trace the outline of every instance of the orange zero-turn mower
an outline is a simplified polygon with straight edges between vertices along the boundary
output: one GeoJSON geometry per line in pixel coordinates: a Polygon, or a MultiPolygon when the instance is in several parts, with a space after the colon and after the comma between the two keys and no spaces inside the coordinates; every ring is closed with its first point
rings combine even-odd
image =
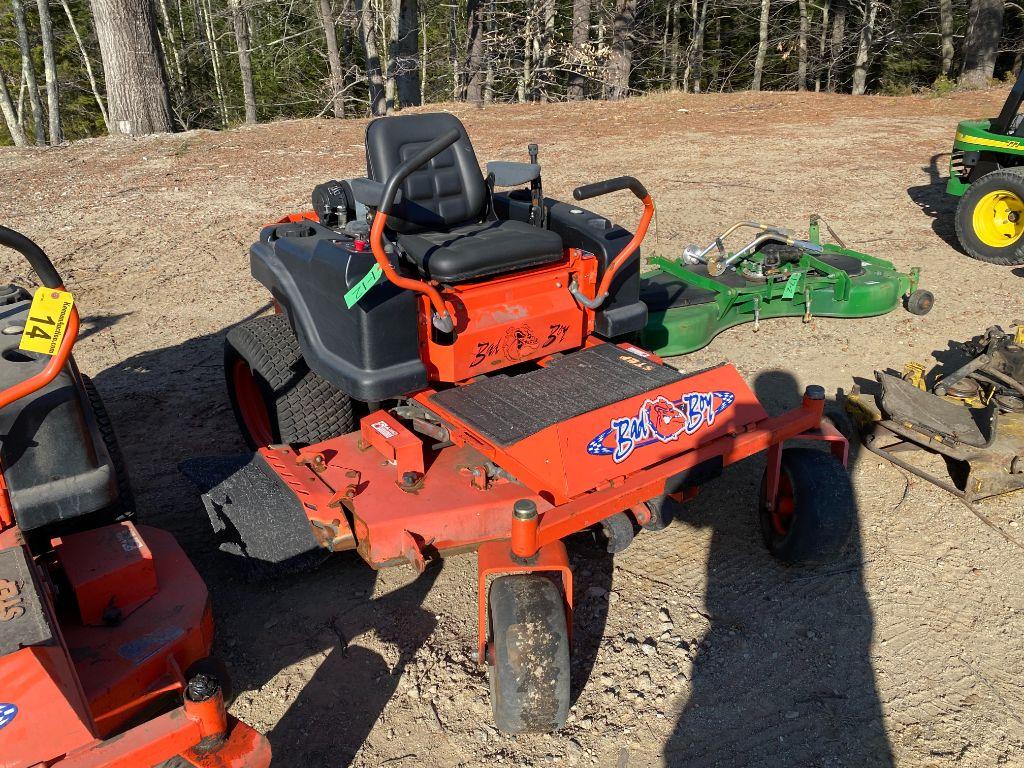
{"type": "Polygon", "coordinates": [[[81,375],[71,355],[79,327],[79,315],[47,255],[30,239],[0,226],[0,243],[23,254],[42,283],[34,298],[20,286],[0,288],[0,703],[0,768],[264,768],[270,764],[270,748],[263,736],[226,714],[221,667],[210,659],[213,629],[209,597],[204,583],[169,533],[134,524],[123,465],[106,413],[90,381],[81,375]]]}
{"type": "Polygon", "coordinates": [[[568,714],[573,587],[564,538],[588,528],[602,529],[613,552],[625,546],[639,529],[664,529],[674,504],[690,498],[725,466],[766,450],[768,459],[759,502],[762,533],[771,553],[787,562],[826,560],[840,553],[851,531],[855,508],[845,466],[846,440],[823,419],[824,391],[812,385],[794,410],[770,418],[732,365],[679,372],[648,352],[620,340],[643,329],[648,312],[639,298],[639,247],[654,213],[652,198],[636,179],[624,177],[577,188],[576,201],[619,191],[631,191],[644,205],[635,235],[588,210],[544,197],[535,144],[528,163],[489,163],[483,176],[463,125],[449,113],[376,119],[367,128],[368,178],[321,184],[312,195],[316,211],[291,215],[264,230],[251,251],[252,273],[271,291],[278,313],[236,325],[227,336],[226,370],[232,404],[254,455],[185,470],[205,488],[204,500],[223,548],[268,571],[305,566],[332,552],[354,549],[374,568],[407,563],[421,571],[438,557],[476,550],[478,566],[479,661],[489,669],[495,724],[509,733],[559,729],[568,714]],[[781,445],[795,437],[828,442],[829,450],[781,445]]]}

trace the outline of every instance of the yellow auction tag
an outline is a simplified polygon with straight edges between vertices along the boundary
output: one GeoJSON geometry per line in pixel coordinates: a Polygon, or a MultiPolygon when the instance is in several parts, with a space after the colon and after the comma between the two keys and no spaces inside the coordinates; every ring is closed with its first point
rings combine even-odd
{"type": "Polygon", "coordinates": [[[70,292],[41,287],[35,293],[19,346],[23,350],[49,355],[56,354],[64,338],[73,305],[73,296],[70,292]]]}

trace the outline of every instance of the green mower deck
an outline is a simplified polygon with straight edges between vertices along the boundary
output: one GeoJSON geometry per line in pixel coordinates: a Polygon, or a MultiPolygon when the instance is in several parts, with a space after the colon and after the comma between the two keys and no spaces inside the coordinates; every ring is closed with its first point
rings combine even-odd
{"type": "Polygon", "coordinates": [[[789,232],[773,226],[744,222],[732,228],[702,251],[691,245],[679,260],[656,256],[649,261],[654,270],[642,275],[641,296],[649,310],[649,318],[640,340],[645,347],[663,356],[688,354],[709,344],[722,330],[753,321],[756,331],[761,320],[780,317],[827,317],[860,318],[885,314],[895,309],[905,296],[907,309],[915,314],[925,314],[934,303],[931,293],[918,290],[920,271],[916,266],[902,273],[890,262],[846,248],[844,244],[821,244],[818,217],[811,217],[808,240],[795,240],[789,232]],[[762,233],[737,252],[726,252],[721,241],[740,227],[751,227],[762,233]]]}

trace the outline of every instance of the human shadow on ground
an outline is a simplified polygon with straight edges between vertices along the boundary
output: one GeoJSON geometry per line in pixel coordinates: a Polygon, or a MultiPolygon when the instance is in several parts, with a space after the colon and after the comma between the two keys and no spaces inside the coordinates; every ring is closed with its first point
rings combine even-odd
{"type": "Polygon", "coordinates": [[[437,565],[418,578],[393,572],[382,590],[375,573],[353,553],[339,553],[315,571],[268,582],[248,579],[216,546],[199,494],[177,468],[183,460],[203,455],[238,454],[245,450],[227,399],[222,370],[223,331],[133,356],[92,376],[109,409],[134,485],[138,522],[172,531],[206,582],[211,594],[217,633],[215,653],[226,661],[237,697],[236,714],[264,730],[269,727],[275,767],[348,766],[392,696],[406,665],[435,629],[436,617],[421,604],[441,569],[437,565]],[[253,694],[272,682],[273,690],[261,695],[259,707],[250,709],[253,694]],[[309,681],[309,663],[317,665],[309,681]]]}
{"type": "MultiPolygon", "coordinates": [[[[707,568],[706,612],[711,626],[696,645],[689,696],[684,694],[681,714],[663,753],[666,765],[675,766],[892,766],[893,761],[870,657],[874,616],[864,586],[859,524],[855,528],[847,553],[838,562],[812,567],[786,567],[774,561],[760,542],[754,506],[765,460],[761,456],[727,469],[723,479],[709,485],[696,501],[682,507],[682,523],[713,528],[707,568]]],[[[754,390],[771,414],[800,403],[802,390],[788,372],[768,372],[755,379],[754,390]]]]}
{"type": "Polygon", "coordinates": [[[907,193],[913,202],[927,215],[932,218],[932,230],[942,240],[959,252],[964,253],[956,236],[954,220],[958,199],[946,193],[946,180],[941,169],[948,169],[949,152],[936,154],[931,157],[928,165],[922,168],[928,175],[929,179],[928,183],[907,188],[907,193]]]}

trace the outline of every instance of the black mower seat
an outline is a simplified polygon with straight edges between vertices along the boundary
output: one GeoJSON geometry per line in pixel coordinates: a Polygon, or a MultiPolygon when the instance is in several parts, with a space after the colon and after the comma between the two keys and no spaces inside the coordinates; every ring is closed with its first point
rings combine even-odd
{"type": "Polygon", "coordinates": [[[448,283],[478,279],[559,261],[563,254],[562,240],[557,233],[518,221],[498,220],[489,209],[490,193],[465,128],[455,116],[446,112],[380,118],[371,122],[366,131],[367,169],[369,179],[384,183],[401,163],[414,155],[436,138],[453,129],[461,133],[458,140],[408,177],[401,186],[401,198],[393,205],[387,225],[415,267],[427,278],[448,283]]]}
{"type": "Polygon", "coordinates": [[[473,223],[455,227],[445,232],[398,233],[398,243],[425,277],[445,283],[467,281],[555,262],[562,258],[562,240],[556,233],[521,222],[509,220],[496,220],[478,224],[473,223]]]}

